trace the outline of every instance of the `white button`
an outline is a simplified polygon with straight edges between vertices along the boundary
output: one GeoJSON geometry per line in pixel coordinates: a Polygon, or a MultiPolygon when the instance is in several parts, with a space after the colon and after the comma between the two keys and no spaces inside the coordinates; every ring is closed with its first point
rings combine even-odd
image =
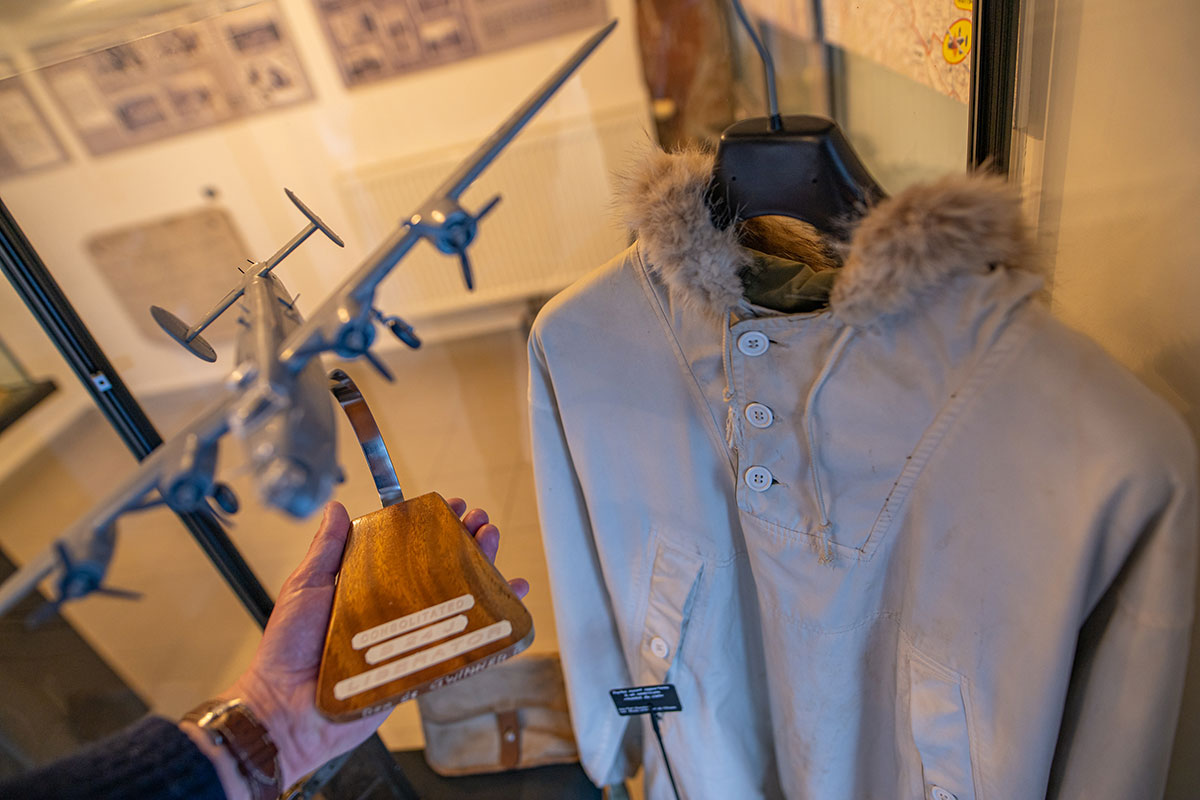
{"type": "Polygon", "coordinates": [[[667,657],[669,650],[669,648],[665,640],[657,636],[651,639],[650,646],[651,652],[657,657],[661,659],[667,657]]]}
{"type": "Polygon", "coordinates": [[[773,475],[767,468],[760,466],[752,466],[746,472],[744,476],[745,482],[749,488],[755,491],[760,492],[766,491],[772,485],[773,479],[773,475]]]}
{"type": "Polygon", "coordinates": [[[761,332],[757,331],[749,331],[738,337],[737,344],[738,349],[744,354],[748,356],[758,356],[765,352],[768,348],[769,344],[769,340],[767,336],[761,332]]]}
{"type": "Polygon", "coordinates": [[[933,800],[957,800],[956,796],[947,790],[933,784],[930,789],[930,795],[933,800]]]}
{"type": "Polygon", "coordinates": [[[744,413],[746,418],[753,427],[760,428],[767,428],[773,423],[773,413],[770,408],[763,404],[756,402],[752,402],[746,406],[744,413]]]}

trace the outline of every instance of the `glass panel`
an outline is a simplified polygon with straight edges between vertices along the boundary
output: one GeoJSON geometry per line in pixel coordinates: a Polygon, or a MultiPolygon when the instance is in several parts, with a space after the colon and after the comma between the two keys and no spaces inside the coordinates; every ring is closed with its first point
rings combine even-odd
{"type": "MultiPolygon", "coordinates": [[[[0,191],[15,218],[164,438],[180,430],[214,401],[235,363],[236,307],[203,333],[218,353],[216,365],[203,364],[169,338],[148,314],[151,303],[193,323],[243,277],[238,267],[270,256],[308,223],[282,190],[287,186],[346,242],[344,250],[319,234],[302,243],[276,270],[303,315],[310,313],[610,13],[626,21],[461,199],[474,212],[499,193],[504,199],[483,221],[471,252],[476,288],[465,288],[458,261],[422,243],[383,281],[375,305],[412,323],[425,345],[414,352],[382,330],[375,349],[398,383],[388,384],[363,361],[324,360],[350,372],[373,407],[407,496],[436,491],[486,509],[503,529],[500,569],[531,580],[537,653],[557,650],[537,525],[525,417],[525,327],[540,302],[628,245],[625,234],[610,218],[615,172],[651,126],[625,3],[517,1],[399,4],[373,1],[265,0],[259,2],[3,4],[0,11],[7,35],[0,108],[21,110],[20,123],[0,109],[0,191]]],[[[107,582],[144,594],[138,603],[96,596],[63,606],[62,614],[86,643],[152,711],[172,717],[225,688],[245,667],[260,635],[234,596],[171,513],[159,508],[123,516],[107,582]]],[[[103,500],[136,468],[132,458],[6,286],[1,294],[21,332],[13,344],[41,341],[29,365],[57,379],[68,398],[9,431],[17,445],[0,455],[0,506],[10,520],[0,539],[15,564],[28,563],[103,500]]],[[[272,594],[304,555],[318,519],[295,520],[264,504],[243,450],[231,435],[222,446],[217,474],[242,500],[229,534],[272,594]]],[[[361,452],[346,424],[339,419],[337,460],[347,477],[334,494],[357,517],[381,506],[361,452]]],[[[381,734],[392,749],[418,748],[423,741],[415,703],[393,712],[381,734]]],[[[57,754],[42,751],[20,760],[26,767],[57,754]]]]}
{"type": "MultiPolygon", "coordinates": [[[[813,114],[834,117],[882,186],[893,193],[912,183],[963,170],[967,159],[968,96],[971,40],[971,3],[967,0],[932,0],[864,5],[860,3],[751,0],[745,3],[775,61],[779,109],[782,114],[813,114]]],[[[680,3],[669,0],[648,0],[640,5],[643,60],[648,88],[654,100],[660,138],[665,147],[716,142],[722,129],[737,119],[767,115],[762,62],[745,31],[724,2],[680,3]]]]}
{"type": "MultiPolygon", "coordinates": [[[[935,0],[864,5],[839,0],[818,4],[819,23],[795,21],[796,8],[806,4],[758,4],[779,74],[781,113],[811,113],[833,116],[881,186],[893,193],[912,183],[963,170],[966,163],[968,114],[970,3],[935,0]]],[[[743,66],[756,80],[761,73],[752,50],[743,50],[743,66]]]]}
{"type": "Polygon", "coordinates": [[[838,98],[836,119],[876,179],[891,193],[911,184],[962,170],[967,162],[967,107],[964,103],[862,56],[835,48],[833,57],[835,90],[838,98]]]}
{"type": "MultiPolygon", "coordinates": [[[[476,288],[465,287],[458,261],[420,243],[381,284],[374,304],[412,324],[425,344],[415,352],[380,329],[378,360],[399,379],[389,384],[365,362],[324,357],[325,368],[346,367],[371,403],[407,496],[437,491],[487,509],[504,531],[499,566],[506,575],[528,577],[539,653],[558,649],[535,506],[526,421],[526,332],[541,302],[629,245],[613,212],[618,174],[649,137],[673,146],[712,141],[734,120],[764,114],[760,63],[723,3],[692,4],[538,0],[441,0],[403,5],[382,0],[245,0],[55,3],[0,5],[7,49],[0,57],[0,191],[19,224],[164,437],[178,433],[218,397],[235,367],[236,307],[202,333],[219,356],[215,365],[201,363],[168,336],[148,311],[153,303],[192,325],[242,278],[242,267],[270,257],[309,223],[282,190],[287,187],[346,242],[343,249],[319,233],[300,244],[276,270],[302,314],[310,314],[483,138],[610,13],[622,26],[462,198],[472,212],[500,193],[504,200],[483,220],[471,252],[476,288]]],[[[260,633],[173,514],[158,508],[123,517],[108,583],[143,593],[139,603],[96,596],[63,607],[62,616],[125,690],[153,711],[173,717],[226,687],[246,665],[260,633]]],[[[964,166],[966,121],[965,99],[823,35],[808,3],[796,2],[779,9],[757,8],[778,64],[781,111],[833,115],[888,190],[964,166]]],[[[38,557],[58,535],[79,524],[136,468],[133,459],[32,320],[5,286],[1,295],[14,349],[64,390],[10,430],[0,460],[0,507],[13,522],[0,531],[0,543],[16,566],[38,557]]],[[[230,535],[271,593],[302,558],[318,522],[287,517],[263,501],[246,453],[230,435],[221,449],[217,475],[242,499],[230,535]]],[[[357,517],[381,504],[356,441],[339,418],[337,457],[346,478],[334,494],[357,517]]],[[[418,748],[423,741],[415,704],[407,702],[390,716],[381,733],[392,749],[418,748]]],[[[948,30],[939,16],[922,35],[941,43],[948,30]]],[[[22,769],[57,755],[47,750],[16,758],[22,769]]],[[[100,668],[80,658],[64,666],[91,675],[100,668]]],[[[33,662],[56,658],[21,641],[33,662]]]]}

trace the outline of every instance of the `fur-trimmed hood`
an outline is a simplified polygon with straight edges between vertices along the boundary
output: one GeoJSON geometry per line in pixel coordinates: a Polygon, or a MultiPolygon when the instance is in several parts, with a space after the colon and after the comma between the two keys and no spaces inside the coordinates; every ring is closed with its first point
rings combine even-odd
{"type": "Polygon", "coordinates": [[[754,261],[744,246],[747,237],[760,237],[785,246],[790,257],[819,267],[842,261],[831,299],[831,310],[853,325],[911,310],[922,297],[955,276],[997,268],[1028,269],[1030,246],[1017,192],[999,177],[980,174],[947,177],[930,184],[914,186],[878,204],[856,223],[848,245],[825,243],[808,225],[753,221],[721,231],[714,226],[703,195],[712,175],[714,154],[692,150],[669,154],[655,148],[626,177],[618,194],[622,219],[637,236],[649,267],[665,282],[672,296],[698,309],[720,314],[732,310],[747,312],[743,280],[754,261]]]}

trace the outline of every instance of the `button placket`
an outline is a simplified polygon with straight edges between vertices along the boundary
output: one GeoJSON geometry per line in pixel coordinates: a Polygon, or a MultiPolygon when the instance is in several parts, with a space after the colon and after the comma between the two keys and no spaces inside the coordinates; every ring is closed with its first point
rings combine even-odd
{"type": "MultiPolygon", "coordinates": [[[[732,369],[729,377],[731,390],[729,400],[730,404],[741,404],[738,398],[742,393],[735,384],[745,380],[745,369],[751,368],[750,359],[754,359],[766,353],[771,345],[770,339],[764,331],[751,329],[743,332],[734,340],[737,351],[749,358],[742,364],[735,364],[739,359],[734,359],[726,366],[732,369]]],[[[775,482],[774,476],[767,467],[760,465],[752,465],[743,472],[742,479],[746,487],[757,493],[766,492],[775,482]]],[[[757,402],[750,402],[742,408],[742,416],[754,428],[766,428],[772,424],[774,414],[767,405],[757,402]]],[[[731,422],[733,412],[731,408],[731,422]]]]}

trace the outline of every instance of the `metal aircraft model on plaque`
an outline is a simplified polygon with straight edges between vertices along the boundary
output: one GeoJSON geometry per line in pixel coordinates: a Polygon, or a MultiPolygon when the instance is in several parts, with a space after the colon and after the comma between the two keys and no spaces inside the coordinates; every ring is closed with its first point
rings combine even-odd
{"type": "Polygon", "coordinates": [[[239,504],[230,487],[215,479],[219,439],[231,432],[244,444],[262,501],[296,517],[308,516],[326,501],[342,475],[336,460],[334,413],[330,390],[346,411],[367,457],[384,507],[354,521],[339,582],[318,691],[318,707],[332,718],[352,718],[462,677],[523,649],[534,637],[529,615],[444,501],[434,493],[404,501],[374,421],[349,377],[339,371],[326,375],[318,357],[327,351],[347,360],[361,356],[390,381],[393,376],[371,350],[380,323],[412,348],[421,344],[413,328],[397,316],[384,314],[374,305],[377,286],[420,240],[427,240],[444,253],[456,256],[467,288],[474,287],[468,251],[482,219],[500,199],[495,196],[474,214],[461,206],[460,196],[612,31],[615,20],[592,35],[304,319],[273,270],[315,231],[341,246],[339,237],[290,191],[286,193],[307,220],[305,227],[268,259],[243,268],[237,284],[199,320],[189,325],[162,307],[150,311],[161,327],[195,356],[211,362],[217,354],[201,333],[239,299],[242,325],[237,338],[235,367],[212,404],[142,461],[130,477],[0,586],[0,616],[47,579],[52,598],[34,617],[46,618],[63,604],[93,593],[133,596],[103,583],[116,547],[116,524],[123,514],[161,504],[182,512],[206,510],[234,513],[239,504]],[[381,559],[390,559],[398,574],[379,572],[381,559]]]}

